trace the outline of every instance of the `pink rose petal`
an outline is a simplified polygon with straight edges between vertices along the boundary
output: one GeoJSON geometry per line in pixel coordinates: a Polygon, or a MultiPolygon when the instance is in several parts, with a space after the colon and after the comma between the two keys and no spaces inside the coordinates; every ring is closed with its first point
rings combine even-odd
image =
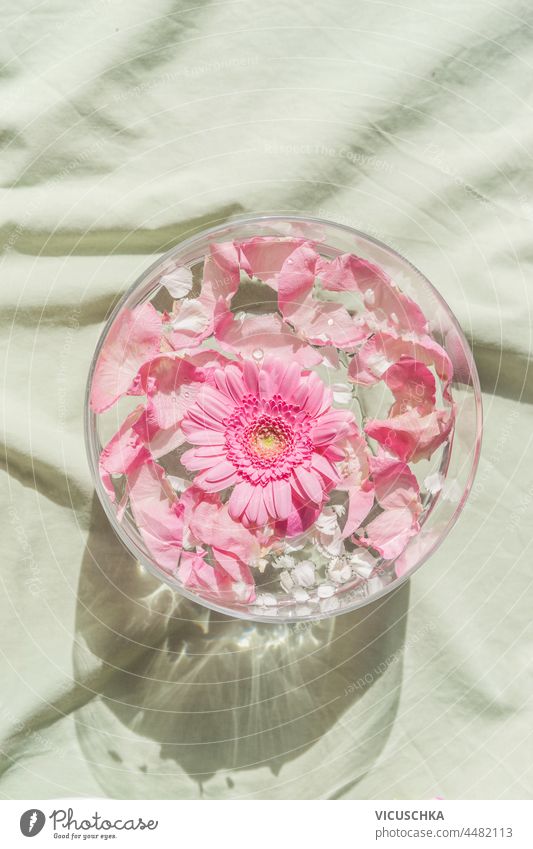
{"type": "Polygon", "coordinates": [[[150,359],[159,351],[162,331],[161,317],[152,305],[148,303],[131,310],[123,309],[111,327],[99,356],[93,377],[90,400],[91,408],[99,414],[112,406],[116,400],[128,391],[139,369],[144,362],[150,359]]]}
{"type": "Polygon", "coordinates": [[[315,345],[333,345],[340,348],[352,348],[368,336],[366,328],[354,320],[343,306],[330,302],[319,301],[312,296],[312,290],[314,285],[316,268],[319,256],[309,243],[304,243],[291,254],[282,266],[278,278],[278,301],[280,311],[285,319],[308,341],[315,345]]]}
{"type": "Polygon", "coordinates": [[[383,376],[383,380],[392,392],[395,398],[395,403],[392,407],[389,415],[394,416],[405,412],[410,408],[416,407],[422,412],[429,412],[435,407],[436,393],[435,378],[426,365],[410,357],[401,357],[399,361],[388,368],[383,376]]]}
{"type": "Polygon", "coordinates": [[[206,591],[218,597],[231,592],[232,581],[226,572],[215,568],[204,560],[207,554],[205,550],[198,551],[183,551],[181,557],[177,572],[177,576],[184,586],[195,591],[206,591]]]}
{"type": "Polygon", "coordinates": [[[168,428],[161,428],[153,414],[153,410],[149,409],[144,409],[139,419],[133,424],[133,429],[146,445],[153,459],[159,459],[182,445],[186,439],[185,435],[177,425],[172,426],[168,428]]]}
{"type": "Polygon", "coordinates": [[[151,459],[151,455],[145,444],[144,440],[135,432],[134,427],[143,412],[143,406],[138,406],[125,420],[118,431],[112,438],[101,452],[99,463],[100,476],[111,501],[115,502],[115,492],[110,475],[127,474],[138,466],[151,459]]]}
{"type": "Polygon", "coordinates": [[[359,545],[375,549],[387,560],[396,558],[403,552],[410,539],[418,533],[419,529],[418,521],[410,509],[401,507],[384,511],[369,523],[365,528],[365,536],[361,535],[356,541],[359,545]]]}
{"type": "Polygon", "coordinates": [[[181,554],[184,524],[183,519],[184,507],[177,500],[161,466],[153,462],[148,462],[134,469],[128,476],[127,485],[131,507],[136,524],[147,547],[157,564],[166,571],[173,572],[176,568],[181,554]]]}
{"type": "Polygon", "coordinates": [[[245,259],[248,265],[248,271],[250,275],[260,279],[265,283],[273,288],[277,289],[277,276],[287,258],[298,248],[307,241],[300,238],[254,237],[239,243],[241,259],[245,259]]]}
{"type": "Polygon", "coordinates": [[[428,459],[439,446],[449,437],[454,421],[453,410],[435,410],[426,415],[421,415],[417,409],[410,409],[405,413],[386,420],[370,420],[365,427],[365,432],[394,454],[404,462],[428,459]]]}
{"type": "Polygon", "coordinates": [[[227,505],[222,505],[218,496],[207,495],[193,486],[182,499],[185,509],[190,533],[199,543],[211,546],[216,563],[228,574],[233,582],[242,583],[245,588],[246,600],[251,601],[255,597],[254,582],[249,566],[260,557],[260,546],[258,540],[244,527],[230,517],[227,505]]]}
{"type": "Polygon", "coordinates": [[[231,312],[227,311],[218,322],[215,331],[216,338],[220,341],[223,348],[242,357],[250,358],[258,351],[260,359],[264,353],[284,358],[291,358],[305,367],[316,365],[322,362],[322,357],[315,349],[294,334],[289,325],[285,323],[279,315],[275,314],[246,318],[242,321],[238,321],[231,312]]]}
{"type": "Polygon", "coordinates": [[[151,420],[161,429],[166,429],[174,427],[180,422],[186,411],[195,399],[201,386],[205,379],[203,373],[188,361],[171,353],[170,355],[161,355],[144,364],[139,371],[138,382],[143,391],[148,397],[148,408],[151,420]]]}
{"type": "Polygon", "coordinates": [[[325,289],[336,291],[359,291],[368,310],[373,313],[377,320],[389,323],[399,330],[413,331],[422,334],[427,333],[427,320],[417,304],[401,291],[382,268],[352,254],[346,254],[336,258],[330,262],[321,259],[317,267],[317,273],[325,289]]]}
{"type": "Polygon", "coordinates": [[[366,481],[361,485],[348,488],[348,509],[344,526],[342,529],[342,538],[346,538],[350,536],[358,529],[369,513],[374,504],[374,486],[370,481],[366,481]]]}
{"type": "Polygon", "coordinates": [[[444,382],[443,392],[446,398],[446,390],[453,376],[453,366],[445,350],[428,335],[408,339],[382,332],[377,332],[363,345],[352,359],[348,369],[348,376],[353,382],[365,386],[373,385],[379,381],[391,365],[398,362],[402,357],[406,357],[429,366],[433,366],[439,377],[444,382]]]}
{"type": "Polygon", "coordinates": [[[393,509],[407,507],[417,515],[421,512],[420,493],[417,479],[406,463],[383,454],[371,458],[370,463],[376,498],[381,507],[385,509],[393,509]]]}

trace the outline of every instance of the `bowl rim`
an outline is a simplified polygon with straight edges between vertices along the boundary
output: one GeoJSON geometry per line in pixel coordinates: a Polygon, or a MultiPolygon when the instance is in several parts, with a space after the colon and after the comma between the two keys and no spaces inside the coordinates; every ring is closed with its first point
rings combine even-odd
{"type": "Polygon", "coordinates": [[[401,587],[423,566],[445,540],[461,515],[472,489],[480,458],[483,435],[483,400],[478,372],[471,348],[455,315],[442,295],[420,269],[393,247],[369,234],[345,224],[328,219],[312,216],[275,213],[263,213],[231,216],[220,223],[207,228],[199,228],[190,236],[180,241],[163,253],[139,274],[118,300],[101,330],[88,372],[84,398],[84,434],[86,454],[94,486],[101,505],[116,535],[126,549],[148,571],[178,594],[199,605],[218,613],[245,621],[289,625],[301,622],[314,622],[349,613],[378,601],[401,587]],[[117,520],[111,503],[101,481],[98,464],[99,456],[94,443],[95,425],[97,414],[92,411],[89,403],[92,381],[100,351],[113,323],[128,300],[149,275],[177,253],[190,249],[197,242],[242,225],[263,225],[270,223],[301,223],[334,228],[371,243],[405,263],[419,276],[442,307],[458,335],[464,351],[467,355],[475,405],[476,425],[474,449],[470,461],[470,470],[460,498],[451,516],[433,544],[404,575],[395,577],[391,583],[367,597],[355,601],[333,611],[320,611],[289,617],[259,614],[247,609],[231,608],[202,597],[182,586],[154,564],[143,550],[117,520]]]}

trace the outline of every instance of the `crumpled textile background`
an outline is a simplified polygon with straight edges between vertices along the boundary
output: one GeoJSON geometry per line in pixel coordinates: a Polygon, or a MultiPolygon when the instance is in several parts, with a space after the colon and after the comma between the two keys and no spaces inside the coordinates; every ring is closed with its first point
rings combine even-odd
{"type": "Polygon", "coordinates": [[[531,561],[533,474],[531,451],[533,385],[530,374],[533,196],[530,81],[533,64],[533,12],[526,0],[420,0],[293,3],[227,0],[189,4],[174,0],[78,0],[4,3],[1,45],[1,287],[3,437],[2,490],[0,798],[107,796],[129,798],[531,798],[533,791],[531,561]],[[472,342],[483,386],[486,423],[483,454],[473,495],[454,531],[426,566],[388,600],[315,626],[262,626],[227,620],[180,600],[141,571],[117,542],[93,494],[83,443],[82,416],[86,374],[104,319],[119,296],[156,255],[203,226],[245,213],[270,211],[322,216],[359,228],[393,245],[423,270],[445,296],[472,342]]]}

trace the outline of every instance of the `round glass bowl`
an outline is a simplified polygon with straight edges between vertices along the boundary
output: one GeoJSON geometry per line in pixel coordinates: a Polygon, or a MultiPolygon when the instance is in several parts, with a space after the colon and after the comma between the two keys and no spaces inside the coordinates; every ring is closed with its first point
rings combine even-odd
{"type": "Polygon", "coordinates": [[[117,535],[142,566],[178,592],[213,609],[241,618],[274,622],[317,619],[357,608],[393,590],[419,567],[446,537],[465,504],[477,468],[483,418],[478,377],[469,346],[449,307],[425,277],[396,251],[356,230],[327,221],[297,217],[263,216],[239,219],[192,236],[155,261],[122,298],[103,330],[89,374],[86,404],[86,436],[88,456],[98,495],[117,535]]]}

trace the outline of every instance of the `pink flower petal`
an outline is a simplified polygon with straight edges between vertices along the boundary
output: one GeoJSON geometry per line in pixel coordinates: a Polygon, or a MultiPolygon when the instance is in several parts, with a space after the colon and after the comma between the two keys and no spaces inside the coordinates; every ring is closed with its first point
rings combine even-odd
{"type": "Polygon", "coordinates": [[[360,526],[367,516],[374,504],[374,487],[371,482],[365,481],[363,485],[350,487],[348,490],[348,509],[344,526],[342,530],[342,538],[346,538],[352,535],[360,526]]]}
{"type": "Polygon", "coordinates": [[[275,529],[277,535],[281,538],[285,537],[292,538],[299,536],[309,530],[320,514],[321,506],[310,504],[307,499],[300,499],[293,488],[292,493],[292,502],[291,509],[286,519],[276,523],[275,529]]]}
{"type": "Polygon", "coordinates": [[[231,312],[227,311],[216,325],[215,334],[224,349],[249,359],[257,351],[263,351],[278,357],[295,359],[300,364],[307,367],[322,363],[322,358],[320,354],[304,341],[296,336],[288,325],[276,314],[245,318],[242,322],[235,319],[231,312]]]}
{"type": "Polygon", "coordinates": [[[263,498],[266,509],[268,512],[269,516],[275,519],[279,518],[277,515],[277,511],[276,506],[274,500],[274,496],[273,492],[275,484],[273,481],[269,481],[263,488],[263,498]]]}
{"type": "Polygon", "coordinates": [[[241,481],[241,477],[233,465],[233,464],[224,459],[211,466],[195,477],[195,485],[209,492],[218,492],[241,481]]]}
{"type": "Polygon", "coordinates": [[[254,237],[239,243],[241,256],[247,261],[250,275],[258,278],[273,288],[277,288],[277,276],[287,258],[306,241],[300,238],[254,237]]]}
{"type": "Polygon", "coordinates": [[[153,424],[163,429],[173,428],[180,422],[187,409],[193,402],[200,389],[205,378],[202,372],[193,365],[180,357],[171,354],[158,356],[143,365],[140,369],[137,377],[138,385],[143,392],[149,397],[150,418],[153,424]]]}
{"type": "Polygon", "coordinates": [[[186,438],[180,427],[176,425],[165,429],[160,427],[157,420],[153,417],[153,409],[149,406],[134,424],[133,429],[138,436],[145,442],[153,458],[157,459],[165,455],[174,450],[182,444],[186,438]]]}
{"type": "Polygon", "coordinates": [[[291,488],[289,482],[283,479],[281,479],[272,483],[272,495],[276,517],[280,520],[286,520],[292,510],[291,488]]]}
{"type": "Polygon", "coordinates": [[[188,299],[181,301],[176,301],[170,323],[172,328],[167,338],[171,346],[176,350],[197,346],[213,333],[215,306],[210,303],[206,303],[199,299],[188,299]]]}
{"type": "Polygon", "coordinates": [[[312,503],[317,504],[321,504],[324,499],[324,489],[322,483],[315,473],[307,470],[302,466],[298,466],[293,471],[293,475],[297,480],[303,492],[312,503]]]}
{"type": "Polygon", "coordinates": [[[249,483],[245,481],[237,484],[233,489],[228,504],[229,516],[236,521],[240,520],[254,492],[254,487],[249,483]]]}
{"type": "Polygon", "coordinates": [[[407,507],[418,516],[422,509],[418,482],[416,477],[411,471],[406,463],[383,454],[371,458],[370,463],[377,501],[383,509],[393,509],[407,507]]]}
{"type": "Polygon", "coordinates": [[[246,388],[244,382],[241,369],[236,366],[229,366],[224,369],[218,369],[215,371],[214,378],[215,385],[219,391],[227,396],[234,406],[240,403],[246,392],[246,388]]]}
{"type": "Polygon", "coordinates": [[[228,398],[213,386],[206,384],[198,391],[196,398],[196,405],[201,409],[209,416],[220,423],[224,422],[232,408],[232,403],[228,404],[228,398]]]}
{"type": "Polygon", "coordinates": [[[453,411],[447,410],[436,410],[426,415],[421,415],[417,409],[410,409],[404,414],[385,420],[370,420],[365,427],[365,432],[404,462],[428,459],[439,446],[449,437],[454,421],[453,411]]]}
{"type": "Polygon", "coordinates": [[[348,411],[333,410],[317,418],[316,423],[312,430],[311,437],[315,445],[329,444],[345,438],[351,434],[355,433],[356,425],[353,414],[348,411]]]}
{"type": "Polygon", "coordinates": [[[118,431],[108,443],[101,453],[99,461],[99,469],[102,482],[112,502],[115,502],[115,492],[110,475],[127,474],[135,468],[151,459],[151,455],[144,442],[132,428],[143,413],[143,406],[138,406],[125,420],[118,431]]]}
{"type": "Polygon", "coordinates": [[[328,486],[339,481],[340,477],[338,472],[334,465],[325,457],[321,453],[313,452],[311,463],[311,467],[314,471],[319,473],[327,484],[328,486]]]}
{"type": "Polygon", "coordinates": [[[183,551],[177,572],[177,576],[184,586],[195,591],[208,591],[218,597],[231,591],[232,581],[225,571],[217,569],[205,562],[206,550],[199,552],[183,551]]]}
{"type": "Polygon", "coordinates": [[[284,316],[290,320],[302,304],[304,304],[314,285],[316,264],[318,259],[318,255],[310,243],[304,243],[290,254],[280,270],[278,280],[278,301],[280,310],[284,316]]]}
{"type": "Polygon", "coordinates": [[[259,392],[259,385],[258,368],[255,363],[249,361],[244,362],[243,372],[244,380],[247,393],[258,396],[259,392]]]}
{"type": "Polygon", "coordinates": [[[298,383],[295,387],[290,396],[291,403],[302,408],[310,415],[314,417],[319,415],[330,407],[332,402],[332,391],[322,381],[316,373],[312,372],[304,376],[300,373],[298,383]]]}
{"type": "Polygon", "coordinates": [[[188,412],[187,417],[189,421],[202,428],[206,428],[215,431],[224,432],[224,426],[220,419],[200,408],[199,404],[192,407],[188,412]]]}
{"type": "Polygon", "coordinates": [[[225,441],[223,433],[212,430],[208,430],[203,427],[198,426],[193,422],[189,420],[185,420],[182,424],[182,428],[187,437],[187,441],[195,445],[215,447],[216,446],[222,449],[225,445],[225,441]]]}
{"type": "Polygon", "coordinates": [[[367,309],[374,313],[377,320],[389,322],[396,328],[423,334],[427,332],[427,320],[417,304],[401,291],[382,268],[352,254],[346,254],[336,258],[331,262],[321,259],[317,265],[317,273],[325,289],[333,291],[358,291],[362,294],[367,309]]]}
{"type": "Polygon", "coordinates": [[[160,316],[151,304],[145,304],[132,310],[123,309],[111,326],[98,359],[92,381],[90,400],[91,408],[99,414],[112,406],[116,400],[128,391],[139,369],[145,361],[149,360],[159,351],[162,331],[162,322],[160,316]]]}
{"type": "Polygon", "coordinates": [[[224,312],[238,288],[240,281],[239,252],[233,243],[211,244],[210,253],[205,259],[201,292],[199,297],[175,302],[171,319],[172,331],[168,338],[173,348],[178,349],[197,346],[212,334],[220,312],[224,312]]]}
{"type": "Polygon", "coordinates": [[[244,585],[244,593],[240,600],[249,601],[254,599],[254,581],[249,566],[260,557],[260,545],[257,539],[239,523],[232,520],[227,506],[222,505],[217,496],[204,496],[194,486],[185,501],[191,506],[185,511],[188,518],[190,534],[202,545],[210,545],[217,565],[230,577],[232,582],[244,585]]]}
{"type": "Polygon", "coordinates": [[[194,471],[208,469],[220,461],[224,460],[226,455],[225,449],[223,445],[206,445],[204,446],[197,446],[186,451],[181,457],[181,461],[187,470],[194,471]]]}
{"type": "Polygon", "coordinates": [[[213,377],[215,370],[224,368],[232,363],[233,361],[218,351],[204,348],[203,349],[185,352],[186,361],[191,365],[195,366],[197,370],[197,374],[201,374],[207,383],[213,383],[213,377]]]}
{"type": "Polygon", "coordinates": [[[183,535],[183,506],[178,503],[166,479],[164,469],[154,462],[148,462],[134,469],[128,476],[128,489],[131,507],[136,524],[147,547],[157,564],[167,571],[173,572],[177,566],[181,552],[183,535]]]}
{"type": "Polygon", "coordinates": [[[370,522],[365,528],[365,536],[360,536],[357,540],[358,544],[365,547],[371,547],[380,553],[387,560],[396,558],[403,552],[409,540],[418,533],[419,529],[418,521],[409,508],[397,508],[385,511],[370,522]]]}
{"type": "Polygon", "coordinates": [[[333,345],[341,349],[351,350],[368,336],[367,328],[352,317],[345,307],[333,303],[321,302],[315,300],[313,304],[309,302],[298,316],[298,321],[296,325],[310,343],[317,345],[333,345]]]}
{"type": "Polygon", "coordinates": [[[263,499],[262,486],[255,486],[250,499],[245,509],[242,519],[243,523],[248,527],[252,527],[256,528],[264,526],[268,519],[268,513],[263,499]]]}
{"type": "Polygon", "coordinates": [[[422,336],[415,339],[406,339],[388,333],[378,332],[369,339],[352,359],[348,369],[348,376],[352,381],[361,385],[371,385],[379,381],[390,366],[397,362],[404,356],[420,362],[428,366],[433,366],[439,377],[444,383],[444,393],[453,376],[453,366],[445,350],[429,336],[422,336]]]}
{"type": "Polygon", "coordinates": [[[312,297],[312,293],[319,256],[309,243],[304,243],[292,253],[283,265],[278,276],[278,299],[280,311],[285,319],[289,322],[313,345],[334,345],[341,348],[352,348],[365,338],[367,330],[353,319],[345,308],[338,304],[320,301],[312,297]]]}
{"type": "Polygon", "coordinates": [[[390,412],[391,416],[398,415],[413,407],[418,407],[421,411],[430,412],[434,406],[436,398],[436,388],[434,376],[423,363],[409,357],[401,357],[399,361],[387,369],[383,376],[383,380],[392,392],[395,398],[395,403],[390,412]]]}

